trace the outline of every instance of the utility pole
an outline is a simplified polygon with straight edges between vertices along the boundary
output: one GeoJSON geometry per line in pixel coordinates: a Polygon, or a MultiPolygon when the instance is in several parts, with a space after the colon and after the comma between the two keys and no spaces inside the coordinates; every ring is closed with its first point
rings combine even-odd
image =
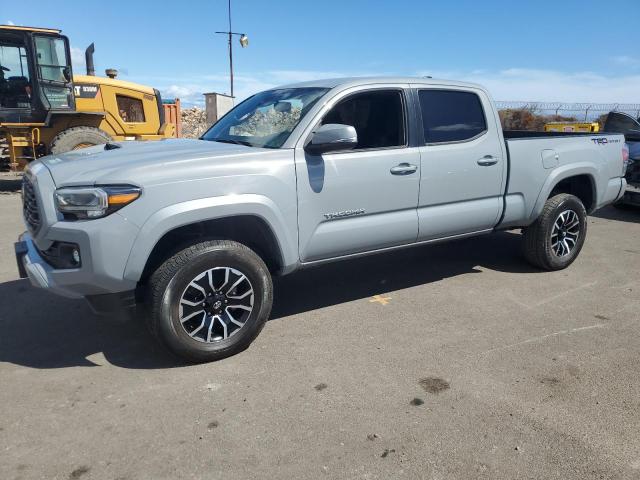
{"type": "Polygon", "coordinates": [[[219,34],[224,34],[228,35],[229,66],[230,72],[230,96],[234,99],[234,88],[233,65],[233,57],[232,38],[234,34],[240,36],[239,42],[242,48],[247,48],[249,41],[247,35],[243,33],[237,33],[232,31],[231,10],[231,0],[228,0],[228,31],[224,32],[220,31],[214,33],[219,34]]]}

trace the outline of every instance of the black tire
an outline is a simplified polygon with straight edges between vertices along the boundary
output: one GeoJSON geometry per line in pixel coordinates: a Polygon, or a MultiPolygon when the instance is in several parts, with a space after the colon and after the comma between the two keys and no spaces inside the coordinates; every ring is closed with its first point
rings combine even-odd
{"type": "Polygon", "coordinates": [[[244,245],[233,241],[219,240],[211,240],[193,245],[180,251],[165,261],[152,275],[149,282],[148,309],[148,325],[152,333],[164,346],[177,355],[189,361],[198,362],[207,362],[217,360],[239,353],[248,347],[261,331],[269,317],[272,305],[273,295],[272,279],[267,266],[257,254],[244,245]],[[237,270],[246,276],[253,291],[253,307],[242,327],[227,338],[212,342],[191,338],[179,318],[183,295],[190,284],[198,275],[212,268],[228,267],[237,270]]]}
{"type": "Polygon", "coordinates": [[[49,150],[50,154],[59,154],[80,148],[102,144],[111,141],[111,137],[105,132],[95,127],[82,126],[68,128],[56,135],[50,143],[49,150]]]}
{"type": "Polygon", "coordinates": [[[549,271],[560,270],[569,266],[577,257],[583,246],[587,231],[587,215],[586,210],[580,199],[572,195],[563,193],[553,196],[547,200],[541,213],[537,220],[524,230],[524,254],[529,263],[537,267],[549,271]],[[560,214],[569,210],[576,213],[579,224],[579,232],[575,244],[568,254],[559,255],[554,251],[552,239],[553,228],[560,214]]]}

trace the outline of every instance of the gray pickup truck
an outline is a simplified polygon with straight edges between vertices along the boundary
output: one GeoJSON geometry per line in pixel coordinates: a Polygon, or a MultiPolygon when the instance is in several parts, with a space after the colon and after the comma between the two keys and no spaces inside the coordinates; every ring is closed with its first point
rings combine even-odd
{"type": "Polygon", "coordinates": [[[23,184],[23,212],[27,230],[15,245],[19,271],[35,285],[69,297],[86,297],[96,311],[142,303],[152,333],[173,352],[192,361],[211,361],[239,352],[253,341],[269,317],[272,304],[272,277],[326,262],[394,249],[510,229],[523,229],[524,257],[543,270],[563,269],[575,260],[585,241],[588,213],[619,199],[625,190],[626,149],[623,135],[503,132],[495,106],[486,90],[477,85],[423,78],[359,78],[315,81],[263,91],[242,102],[210,128],[201,139],[114,143],[42,158],[28,165],[23,184]]]}

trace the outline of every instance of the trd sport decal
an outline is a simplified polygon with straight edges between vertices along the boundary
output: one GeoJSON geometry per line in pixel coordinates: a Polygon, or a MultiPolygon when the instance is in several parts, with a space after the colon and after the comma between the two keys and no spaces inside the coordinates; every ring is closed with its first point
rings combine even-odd
{"type": "Polygon", "coordinates": [[[590,139],[595,143],[593,144],[601,145],[605,145],[609,143],[618,143],[621,141],[618,139],[608,139],[605,137],[597,137],[599,138],[594,138],[590,139]]]}

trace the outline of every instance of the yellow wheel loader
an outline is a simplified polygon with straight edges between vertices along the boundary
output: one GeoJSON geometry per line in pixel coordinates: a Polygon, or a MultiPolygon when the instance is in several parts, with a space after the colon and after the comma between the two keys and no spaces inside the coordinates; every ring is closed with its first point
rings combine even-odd
{"type": "Polygon", "coordinates": [[[150,87],[116,79],[117,70],[106,70],[107,77],[96,77],[93,60],[94,45],[90,45],[86,52],[87,75],[73,75],[68,38],[55,29],[0,25],[0,139],[4,138],[4,146],[0,142],[0,154],[13,170],[21,169],[27,162],[44,155],[64,152],[111,141],[136,140],[156,140],[178,136],[179,125],[165,122],[165,109],[159,91],[150,87]]]}

